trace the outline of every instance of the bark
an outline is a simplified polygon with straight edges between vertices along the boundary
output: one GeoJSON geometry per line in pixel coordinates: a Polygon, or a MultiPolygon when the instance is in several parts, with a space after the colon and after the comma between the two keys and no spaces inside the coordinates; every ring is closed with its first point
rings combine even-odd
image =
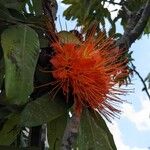
{"type": "Polygon", "coordinates": [[[80,117],[78,116],[75,115],[77,114],[73,114],[73,115],[68,122],[66,127],[62,141],[62,144],[60,150],[71,150],[74,144],[78,134],[78,130],[80,123],[80,117]]]}
{"type": "Polygon", "coordinates": [[[142,33],[150,17],[150,0],[148,0],[146,4],[144,5],[146,6],[140,7],[142,8],[137,11],[138,12],[133,12],[129,11],[126,7],[123,7],[124,10],[128,18],[128,20],[124,33],[121,38],[117,41],[117,46],[119,46],[119,48],[124,48],[122,49],[128,50],[135,41],[142,33]]]}

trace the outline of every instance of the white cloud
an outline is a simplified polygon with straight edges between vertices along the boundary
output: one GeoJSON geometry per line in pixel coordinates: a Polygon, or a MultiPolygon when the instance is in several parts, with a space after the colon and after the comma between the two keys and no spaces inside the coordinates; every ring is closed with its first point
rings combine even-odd
{"type": "Polygon", "coordinates": [[[122,134],[117,123],[115,122],[112,124],[109,123],[108,125],[111,132],[113,134],[114,140],[118,150],[147,150],[147,148],[142,148],[134,146],[136,147],[132,147],[124,143],[122,136],[122,134]]]}
{"type": "MultiPolygon", "coordinates": [[[[144,131],[150,131],[150,117],[149,119],[150,111],[150,102],[148,98],[142,96],[140,100],[141,104],[141,108],[137,111],[135,111],[134,105],[130,104],[124,104],[123,107],[124,114],[123,112],[122,117],[126,117],[130,122],[134,124],[137,130],[141,132],[144,131]]],[[[114,140],[116,144],[118,150],[148,150],[148,148],[133,147],[124,143],[123,138],[123,133],[120,131],[118,123],[114,121],[113,124],[110,124],[108,123],[109,128],[113,135],[114,136],[114,140]]]]}
{"type": "Polygon", "coordinates": [[[131,104],[124,104],[123,109],[123,116],[130,120],[130,122],[134,123],[136,128],[138,129],[136,130],[143,131],[150,131],[150,115],[149,117],[150,113],[150,101],[146,98],[143,97],[141,100],[141,109],[139,111],[135,111],[134,106],[131,104]]]}

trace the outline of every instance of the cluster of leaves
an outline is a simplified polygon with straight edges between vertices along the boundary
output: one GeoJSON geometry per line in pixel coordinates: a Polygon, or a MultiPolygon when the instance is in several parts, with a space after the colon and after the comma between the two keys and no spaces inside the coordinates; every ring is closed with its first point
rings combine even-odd
{"type": "MultiPolygon", "coordinates": [[[[16,145],[21,132],[24,127],[30,128],[41,125],[45,123],[47,124],[47,133],[50,149],[59,149],[69,115],[68,114],[68,104],[66,104],[61,94],[58,94],[54,97],[48,94],[50,90],[49,86],[44,88],[39,86],[51,82],[51,75],[40,71],[41,67],[45,69],[50,69],[49,62],[51,50],[48,46],[48,40],[45,36],[45,21],[47,18],[44,14],[43,16],[42,1],[40,0],[30,0],[0,0],[0,40],[1,38],[0,47],[0,119],[0,145],[16,145]],[[40,88],[35,88],[36,85],[40,88]]],[[[116,147],[112,136],[103,119],[98,115],[88,110],[86,110],[82,115],[80,130],[76,147],[83,149],[104,149],[116,150],[116,147]]],[[[107,11],[102,15],[107,16],[109,12],[107,11]]],[[[101,18],[101,22],[105,21],[101,18]]],[[[91,6],[95,8],[95,5],[91,6]]],[[[22,146],[20,144],[16,146],[22,146]]]]}
{"type": "MultiPolygon", "coordinates": [[[[100,29],[106,30],[105,29],[105,27],[108,22],[108,20],[111,26],[108,33],[110,34],[108,35],[116,35],[116,37],[121,36],[121,33],[116,33],[116,24],[119,19],[121,19],[121,24],[124,28],[126,26],[127,22],[127,17],[122,8],[123,7],[125,6],[127,8],[131,11],[137,11],[142,5],[146,3],[146,0],[125,0],[127,1],[122,0],[118,3],[113,2],[115,1],[109,0],[110,1],[106,0],[63,0],[63,3],[69,5],[69,6],[64,12],[64,16],[65,16],[67,20],[73,20],[77,19],[78,24],[80,27],[80,25],[84,26],[85,29],[89,28],[90,24],[94,22],[95,24],[95,22],[99,24],[100,22],[100,29]],[[116,6],[115,5],[121,6],[119,7],[121,8],[119,11],[116,9],[112,11],[118,11],[118,15],[114,18],[111,17],[111,13],[109,9],[108,9],[109,4],[116,6]]],[[[150,32],[150,19],[144,31],[145,34],[149,34],[150,32]]]]}
{"type": "Polygon", "coordinates": [[[70,19],[74,20],[77,19],[78,25],[81,26],[81,25],[85,27],[85,30],[87,30],[92,23],[99,24],[100,22],[100,28],[101,28],[105,31],[106,22],[106,18],[108,20],[112,27],[109,31],[110,36],[111,35],[115,34],[116,29],[115,26],[115,25],[111,17],[111,14],[108,8],[104,7],[106,1],[104,0],[75,0],[77,1],[71,0],[63,0],[63,3],[71,5],[64,11],[64,15],[68,21],[70,19]]]}

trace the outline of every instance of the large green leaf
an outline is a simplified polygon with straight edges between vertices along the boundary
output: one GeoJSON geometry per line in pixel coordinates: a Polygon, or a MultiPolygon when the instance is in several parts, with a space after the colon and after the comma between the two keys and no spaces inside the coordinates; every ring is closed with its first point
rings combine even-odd
{"type": "Polygon", "coordinates": [[[68,113],[65,113],[65,114],[52,121],[47,124],[47,136],[49,145],[49,149],[52,150],[59,150],[61,145],[62,139],[64,133],[65,127],[66,129],[67,119],[68,113]]]}
{"type": "Polygon", "coordinates": [[[16,25],[18,26],[13,26],[5,30],[2,34],[1,41],[4,54],[5,66],[5,86],[7,99],[12,103],[18,104],[22,104],[26,102],[33,89],[33,81],[34,73],[39,53],[40,48],[39,45],[39,41],[37,33],[32,29],[29,27],[25,25],[16,25]]]}
{"type": "Polygon", "coordinates": [[[44,96],[38,99],[27,104],[27,105],[23,111],[21,117],[21,125],[24,126],[28,126],[28,127],[41,125],[41,124],[49,122],[53,120],[54,120],[62,115],[67,111],[66,107],[67,107],[65,103],[62,99],[57,96],[53,99],[48,95],[44,95],[44,96]]]}
{"type": "Polygon", "coordinates": [[[79,133],[77,141],[77,143],[76,147],[80,148],[78,149],[81,150],[116,150],[116,147],[113,140],[113,137],[108,128],[105,122],[100,115],[89,111],[90,110],[84,110],[84,111],[81,118],[81,124],[79,129],[79,133]]]}
{"type": "Polygon", "coordinates": [[[19,114],[13,114],[4,124],[2,130],[0,132],[0,145],[9,145],[13,143],[20,131],[20,126],[19,128],[18,124],[20,120],[20,118],[19,114]]]}

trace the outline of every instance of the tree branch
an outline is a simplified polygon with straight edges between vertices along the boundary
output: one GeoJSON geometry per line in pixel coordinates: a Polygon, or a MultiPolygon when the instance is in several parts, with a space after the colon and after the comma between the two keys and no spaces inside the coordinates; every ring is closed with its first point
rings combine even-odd
{"type": "Polygon", "coordinates": [[[51,25],[51,30],[55,30],[55,26],[54,22],[56,19],[56,15],[58,7],[57,2],[56,0],[43,0],[42,6],[43,5],[44,14],[48,16],[49,20],[49,25],[51,25]]]}
{"type": "Polygon", "coordinates": [[[124,10],[128,18],[128,20],[124,33],[120,39],[116,42],[117,46],[122,49],[122,48],[126,50],[128,50],[130,47],[135,41],[142,33],[149,19],[150,15],[150,0],[148,0],[144,7],[140,7],[142,8],[140,9],[136,12],[132,12],[129,10],[124,6],[123,5],[123,10],[124,10]]]}
{"type": "Polygon", "coordinates": [[[139,78],[143,84],[144,88],[143,89],[146,93],[150,101],[150,95],[148,91],[148,89],[146,85],[144,80],[140,74],[136,69],[136,68],[133,64],[131,61],[132,69],[131,67],[132,71],[134,71],[139,78]]]}
{"type": "Polygon", "coordinates": [[[62,141],[61,150],[71,150],[76,139],[78,134],[78,130],[80,123],[80,117],[75,114],[73,114],[73,115],[68,122],[66,127],[62,141]]]}

